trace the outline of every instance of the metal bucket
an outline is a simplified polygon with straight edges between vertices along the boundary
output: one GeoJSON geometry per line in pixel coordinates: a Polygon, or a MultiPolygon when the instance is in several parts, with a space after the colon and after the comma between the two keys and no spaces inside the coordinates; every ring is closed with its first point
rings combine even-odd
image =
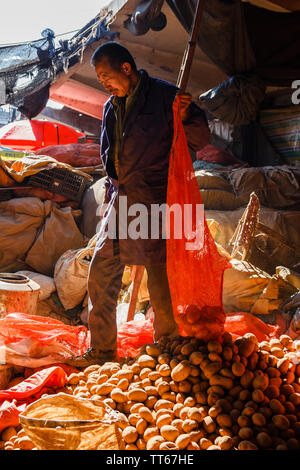
{"type": "Polygon", "coordinates": [[[37,313],[37,307],[40,288],[39,284],[24,275],[11,273],[0,273],[0,318],[5,317],[7,314],[16,312],[21,313],[25,313],[33,315],[37,313]]]}

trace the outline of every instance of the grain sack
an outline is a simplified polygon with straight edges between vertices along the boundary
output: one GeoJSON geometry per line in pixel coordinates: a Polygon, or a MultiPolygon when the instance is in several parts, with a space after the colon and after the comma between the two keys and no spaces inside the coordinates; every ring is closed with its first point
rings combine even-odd
{"type": "Polygon", "coordinates": [[[97,236],[96,234],[89,242],[86,247],[78,250],[68,250],[59,258],[55,266],[54,275],[54,279],[60,301],[66,310],[73,308],[82,302],[87,292],[87,281],[90,262],[93,254],[97,236]]]}
{"type": "Polygon", "coordinates": [[[27,434],[39,450],[122,450],[121,435],[118,423],[120,420],[118,412],[113,410],[101,402],[96,405],[94,401],[79,398],[62,393],[39,399],[27,407],[20,417],[20,422],[27,434]]]}
{"type": "Polygon", "coordinates": [[[36,271],[49,276],[53,275],[56,262],[62,254],[71,249],[77,249],[84,246],[84,237],[80,232],[74,219],[71,207],[59,208],[53,205],[35,242],[27,254],[25,262],[36,271]]]}

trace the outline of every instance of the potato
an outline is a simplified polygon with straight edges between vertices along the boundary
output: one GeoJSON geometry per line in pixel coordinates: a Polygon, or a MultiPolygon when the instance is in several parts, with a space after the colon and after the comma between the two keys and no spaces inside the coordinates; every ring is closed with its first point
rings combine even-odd
{"type": "Polygon", "coordinates": [[[174,405],[174,403],[168,400],[161,399],[157,401],[154,407],[155,411],[157,411],[162,408],[171,409],[173,409],[174,405]]]}
{"type": "Polygon", "coordinates": [[[137,439],[136,444],[137,448],[140,450],[145,450],[146,448],[146,443],[144,439],[140,437],[140,438],[137,439]]]}
{"type": "Polygon", "coordinates": [[[138,450],[138,447],[134,444],[126,444],[125,449],[125,450],[129,451],[127,450],[138,450]]]}
{"type": "Polygon", "coordinates": [[[146,444],[146,449],[149,450],[157,450],[161,447],[159,446],[166,440],[160,435],[155,435],[148,440],[146,444]]]}
{"type": "Polygon", "coordinates": [[[138,412],[141,418],[142,418],[148,422],[148,423],[152,423],[154,420],[153,415],[150,410],[150,409],[144,406],[143,406],[141,407],[140,407],[138,412]]]}
{"type": "Polygon", "coordinates": [[[179,384],[178,386],[179,392],[183,393],[188,394],[191,392],[192,387],[191,380],[184,380],[180,382],[177,383],[179,384]]]}
{"type": "Polygon", "coordinates": [[[206,438],[201,438],[199,442],[200,448],[202,450],[206,450],[211,446],[213,445],[213,442],[210,440],[206,438]]]}
{"type": "Polygon", "coordinates": [[[116,388],[112,390],[110,394],[111,399],[118,403],[124,403],[129,400],[128,399],[127,395],[119,388],[116,388]]]}
{"type": "Polygon", "coordinates": [[[176,401],[176,393],[172,391],[168,391],[170,392],[166,392],[161,395],[161,398],[167,400],[171,401],[175,403],[176,401]]]}
{"type": "Polygon", "coordinates": [[[198,427],[198,425],[197,421],[190,419],[186,418],[188,419],[183,420],[182,426],[182,430],[186,433],[190,433],[190,432],[198,427]]]}
{"type": "Polygon", "coordinates": [[[143,437],[146,443],[153,437],[159,435],[159,430],[157,426],[153,425],[151,425],[145,430],[144,435],[143,437]]]}
{"type": "Polygon", "coordinates": [[[283,358],[284,356],[284,352],[281,348],[277,347],[272,347],[271,350],[271,354],[277,358],[283,358]]]}
{"type": "Polygon", "coordinates": [[[137,431],[139,435],[143,436],[145,431],[147,428],[147,421],[142,418],[140,418],[137,422],[135,426],[137,431]]]}
{"type": "Polygon", "coordinates": [[[291,439],[288,439],[286,443],[288,450],[299,450],[299,442],[298,440],[294,438],[289,438],[291,439]]]}
{"type": "Polygon", "coordinates": [[[258,413],[253,413],[251,417],[252,421],[255,426],[265,426],[266,424],[266,419],[264,415],[264,414],[257,412],[258,413]]]}
{"type": "Polygon", "coordinates": [[[208,378],[208,379],[214,375],[221,369],[221,365],[220,362],[210,362],[203,368],[203,372],[206,378],[208,378]]]}
{"type": "Polygon", "coordinates": [[[185,344],[184,344],[181,349],[181,354],[189,356],[196,348],[194,344],[190,342],[185,344]]]}
{"type": "Polygon", "coordinates": [[[110,394],[115,387],[113,384],[110,384],[106,382],[106,383],[101,384],[91,388],[91,391],[94,393],[92,394],[102,395],[106,395],[110,394]]]}
{"type": "Polygon", "coordinates": [[[223,413],[217,415],[216,420],[219,426],[222,427],[231,427],[233,423],[232,424],[232,420],[231,416],[223,413]]]}
{"type": "Polygon", "coordinates": [[[190,442],[190,438],[189,434],[182,434],[178,436],[175,442],[175,443],[178,448],[178,449],[182,450],[186,448],[190,442]]]}
{"type": "Polygon", "coordinates": [[[220,342],[216,341],[209,341],[207,344],[207,350],[210,352],[216,352],[218,354],[222,353],[222,346],[220,342]]]}
{"type": "Polygon", "coordinates": [[[147,400],[144,403],[145,406],[150,409],[153,409],[155,405],[158,400],[159,399],[155,396],[148,396],[147,400]]]}
{"type": "Polygon", "coordinates": [[[75,385],[79,383],[80,379],[80,378],[79,374],[73,373],[71,374],[69,375],[71,376],[68,376],[67,380],[69,384],[73,384],[75,385]]]}
{"type": "Polygon", "coordinates": [[[168,442],[164,442],[160,444],[159,450],[178,450],[178,449],[175,443],[174,442],[170,442],[166,441],[168,442]]]}
{"type": "Polygon", "coordinates": [[[233,443],[233,441],[231,437],[229,436],[220,436],[222,437],[217,437],[215,440],[215,445],[216,445],[222,449],[220,450],[228,450],[232,449],[233,443]]]}
{"type": "Polygon", "coordinates": [[[287,416],[281,415],[274,415],[272,418],[272,422],[274,423],[276,427],[282,430],[284,430],[288,429],[290,425],[289,424],[289,420],[285,417],[287,416]]]}
{"type": "Polygon", "coordinates": [[[221,356],[215,352],[210,352],[208,355],[208,359],[212,362],[220,362],[218,363],[222,364],[223,360],[221,356]]]}
{"type": "Polygon", "coordinates": [[[15,428],[16,427],[9,426],[11,427],[8,427],[2,431],[2,436],[1,434],[2,441],[9,441],[13,436],[17,436],[17,432],[15,428]]]}
{"type": "Polygon", "coordinates": [[[174,419],[171,424],[178,429],[180,433],[184,433],[183,432],[182,428],[183,422],[184,421],[178,418],[176,419],[174,419]]]}
{"type": "Polygon", "coordinates": [[[152,371],[148,374],[148,378],[153,382],[154,382],[161,377],[158,371],[152,371]]]}
{"type": "Polygon", "coordinates": [[[189,361],[185,360],[183,360],[172,370],[171,375],[172,380],[174,380],[176,382],[181,382],[185,380],[189,375],[191,370],[191,367],[189,361]]]}
{"type": "Polygon", "coordinates": [[[271,399],[269,405],[272,410],[273,410],[274,414],[285,414],[285,409],[281,402],[278,400],[274,398],[275,399],[271,399]]]}
{"type": "Polygon", "coordinates": [[[253,443],[252,442],[247,440],[242,440],[238,445],[238,450],[258,450],[257,446],[253,443]]]}
{"type": "Polygon", "coordinates": [[[164,425],[168,425],[172,423],[173,419],[173,417],[169,414],[163,414],[158,417],[156,421],[156,425],[160,430],[164,425]]]}
{"type": "Polygon", "coordinates": [[[129,391],[128,392],[128,399],[131,401],[140,402],[145,402],[148,396],[144,389],[136,388],[138,389],[133,389],[129,391]]]}
{"type": "Polygon", "coordinates": [[[28,436],[24,436],[19,438],[18,439],[18,447],[22,450],[32,450],[35,446],[33,442],[32,442],[28,436]]]}
{"type": "Polygon", "coordinates": [[[152,356],[144,354],[145,355],[140,356],[137,360],[138,365],[142,368],[147,368],[154,369],[157,363],[156,360],[152,356]]]}
{"type": "Polygon", "coordinates": [[[148,355],[154,357],[158,357],[162,352],[161,347],[156,343],[154,344],[150,344],[146,345],[146,351],[148,355]]]}
{"type": "Polygon", "coordinates": [[[195,351],[191,353],[189,357],[189,360],[191,364],[196,366],[201,364],[201,363],[205,357],[205,356],[202,352],[198,351],[195,351]]]}
{"type": "Polygon", "coordinates": [[[175,426],[169,425],[163,425],[160,430],[161,436],[168,441],[174,442],[177,438],[179,435],[179,431],[175,426]]]}
{"type": "Polygon", "coordinates": [[[216,428],[216,424],[214,420],[209,416],[205,416],[207,417],[204,417],[203,422],[202,420],[204,430],[209,434],[213,433],[214,432],[216,428]]]}
{"type": "Polygon", "coordinates": [[[247,358],[248,357],[254,352],[255,344],[256,343],[249,338],[247,338],[244,336],[238,345],[239,351],[239,355],[247,358]]]}
{"type": "Polygon", "coordinates": [[[200,408],[194,407],[190,407],[188,411],[186,417],[191,420],[195,421],[199,423],[202,422],[203,418],[204,418],[203,413],[200,408]]]}
{"type": "Polygon", "coordinates": [[[251,427],[241,427],[238,432],[238,436],[243,440],[247,440],[251,439],[253,435],[253,431],[251,427]]]}
{"type": "Polygon", "coordinates": [[[234,362],[232,365],[232,373],[237,377],[241,377],[245,372],[245,365],[240,362],[234,362]]]}
{"type": "Polygon", "coordinates": [[[254,378],[252,382],[252,387],[255,389],[259,389],[263,391],[268,387],[269,383],[269,378],[267,374],[262,374],[264,375],[259,375],[255,377],[254,378]]]}
{"type": "Polygon", "coordinates": [[[233,388],[233,381],[231,378],[220,376],[222,375],[214,374],[209,380],[209,382],[211,386],[215,385],[219,385],[224,388],[229,390],[233,388]]]}
{"type": "Polygon", "coordinates": [[[166,414],[172,417],[173,420],[175,415],[173,410],[171,409],[167,409],[161,408],[153,413],[155,413],[155,418],[156,420],[161,416],[165,414],[166,414]]]}
{"type": "Polygon", "coordinates": [[[157,391],[160,396],[161,396],[166,392],[170,390],[170,386],[168,382],[164,381],[163,381],[159,383],[157,387],[157,391]]]}
{"type": "Polygon", "coordinates": [[[178,416],[179,418],[181,410],[185,407],[184,406],[183,403],[176,403],[173,408],[174,414],[177,418],[178,416]]]}
{"type": "Polygon", "coordinates": [[[138,433],[135,427],[133,426],[127,426],[122,432],[122,437],[127,444],[130,444],[135,443],[138,438],[138,433]]]}
{"type": "Polygon", "coordinates": [[[289,398],[290,402],[291,402],[296,406],[298,406],[300,403],[300,393],[293,393],[291,394],[290,394],[289,398]]]}
{"type": "Polygon", "coordinates": [[[105,374],[109,376],[109,377],[116,373],[116,372],[120,370],[120,365],[116,363],[112,363],[108,362],[108,363],[103,364],[99,370],[99,374],[105,374]]]}

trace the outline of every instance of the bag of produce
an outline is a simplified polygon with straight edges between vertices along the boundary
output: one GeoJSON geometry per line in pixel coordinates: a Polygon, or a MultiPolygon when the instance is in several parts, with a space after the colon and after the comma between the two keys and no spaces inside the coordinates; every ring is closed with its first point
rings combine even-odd
{"type": "Polygon", "coordinates": [[[188,148],[185,134],[180,117],[180,102],[178,96],[174,103],[174,135],[170,158],[167,197],[167,207],[171,208],[173,205],[181,209],[182,218],[180,222],[174,217],[166,218],[167,226],[167,270],[175,320],[178,324],[181,335],[194,336],[206,341],[219,338],[224,330],[225,314],[222,304],[222,287],[224,270],[231,267],[230,262],[220,255],[216,246],[205,219],[203,205],[188,148]]]}

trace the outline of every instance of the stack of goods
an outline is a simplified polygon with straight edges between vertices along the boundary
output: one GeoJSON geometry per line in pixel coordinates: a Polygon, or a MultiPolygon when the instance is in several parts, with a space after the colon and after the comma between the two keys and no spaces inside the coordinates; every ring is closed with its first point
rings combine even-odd
{"type": "MultiPolygon", "coordinates": [[[[204,342],[196,338],[178,337],[172,339],[162,338],[158,343],[145,346],[138,357],[126,364],[112,363],[91,366],[78,373],[70,374],[64,392],[77,397],[104,403],[120,413],[120,425],[125,448],[129,450],[174,450],[178,449],[195,450],[298,450],[300,446],[300,370],[298,345],[286,335],[259,343],[255,335],[247,333],[233,341],[231,334],[225,333],[222,343],[216,341],[204,342]]],[[[1,447],[20,448],[16,434],[1,447]]]]}

